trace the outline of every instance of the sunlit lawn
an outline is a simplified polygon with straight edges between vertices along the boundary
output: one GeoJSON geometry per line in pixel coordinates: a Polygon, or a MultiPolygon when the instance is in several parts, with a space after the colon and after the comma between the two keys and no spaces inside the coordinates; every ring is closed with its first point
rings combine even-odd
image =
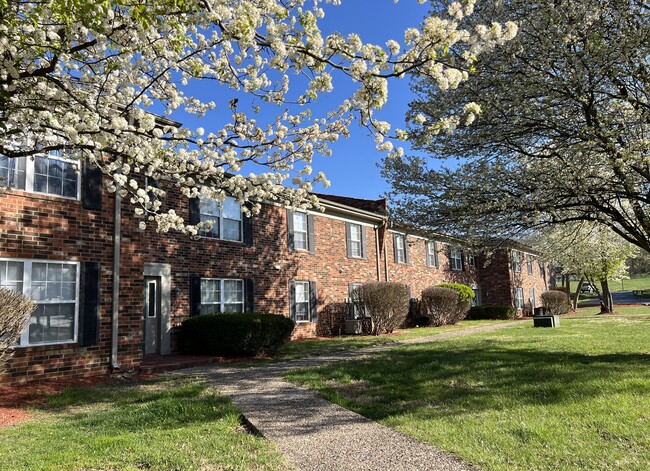
{"type": "Polygon", "coordinates": [[[650,306],[638,305],[614,305],[615,314],[600,314],[600,306],[579,308],[575,313],[571,312],[565,316],[569,318],[578,317],[593,316],[606,317],[614,315],[646,315],[650,316],[650,306]]]}
{"type": "Polygon", "coordinates": [[[35,411],[35,418],[30,422],[0,429],[0,469],[7,470],[241,470],[287,470],[287,463],[269,442],[245,432],[238,422],[238,413],[227,399],[221,396],[204,381],[196,379],[169,378],[138,383],[68,389],[52,397],[44,410],[35,411]]]}
{"type": "Polygon", "coordinates": [[[288,373],[288,378],[316,389],[336,403],[426,442],[457,454],[465,460],[489,470],[650,470],[650,319],[643,317],[593,319],[563,319],[559,329],[532,328],[531,322],[497,331],[450,339],[436,343],[399,347],[359,360],[288,373]]]}
{"type": "Polygon", "coordinates": [[[313,339],[291,342],[282,347],[276,358],[283,360],[328,354],[340,351],[357,349],[370,346],[399,342],[405,340],[438,335],[444,333],[500,323],[508,321],[480,320],[473,321],[461,321],[458,325],[439,327],[427,327],[402,329],[391,335],[379,336],[367,336],[347,335],[331,338],[313,339]]]}

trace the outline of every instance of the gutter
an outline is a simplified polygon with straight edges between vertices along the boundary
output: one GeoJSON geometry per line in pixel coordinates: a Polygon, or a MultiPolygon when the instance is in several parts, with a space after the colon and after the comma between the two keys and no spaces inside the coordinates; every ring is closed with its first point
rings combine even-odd
{"type": "Polygon", "coordinates": [[[379,230],[380,226],[375,226],[374,231],[375,233],[376,263],[377,281],[380,282],[381,280],[381,271],[380,266],[381,268],[380,259],[380,251],[379,234],[379,230]]]}
{"type": "Polygon", "coordinates": [[[115,193],[114,212],[113,256],[113,277],[112,294],[113,298],[112,303],[111,336],[111,345],[110,366],[113,371],[119,370],[118,357],[118,332],[119,300],[120,272],[121,260],[120,261],[121,249],[121,212],[122,198],[120,194],[121,187],[118,185],[115,193]]]}

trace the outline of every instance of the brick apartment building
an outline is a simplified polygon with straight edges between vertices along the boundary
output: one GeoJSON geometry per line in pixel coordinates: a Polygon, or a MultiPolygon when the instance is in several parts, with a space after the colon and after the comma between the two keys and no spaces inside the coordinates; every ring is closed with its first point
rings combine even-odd
{"type": "Polygon", "coordinates": [[[353,286],[370,281],[394,281],[408,285],[414,298],[426,287],[443,282],[463,282],[475,288],[479,304],[513,305],[523,310],[526,305],[539,306],[541,293],[548,288],[544,266],[522,247],[497,250],[486,266],[480,256],[466,253],[448,237],[429,239],[404,228],[393,227],[387,216],[386,201],[319,195],[324,212],[297,212],[272,204],[263,204],[259,215],[247,219],[234,199],[228,197],[222,208],[209,201],[174,199],[177,213],[193,224],[206,219],[216,221],[212,229],[195,240],[180,234],[158,234],[149,229],[143,232],[131,205],[103,189],[101,173],[87,166],[78,173],[73,163],[57,156],[43,156],[33,159],[0,159],[0,177],[12,188],[0,191],[0,287],[19,290],[39,303],[0,383],[14,383],[70,376],[90,376],[137,369],[145,355],[164,355],[176,351],[177,325],[187,316],[228,311],[279,313],[296,320],[294,338],[341,334],[348,309],[346,301],[353,286]]]}

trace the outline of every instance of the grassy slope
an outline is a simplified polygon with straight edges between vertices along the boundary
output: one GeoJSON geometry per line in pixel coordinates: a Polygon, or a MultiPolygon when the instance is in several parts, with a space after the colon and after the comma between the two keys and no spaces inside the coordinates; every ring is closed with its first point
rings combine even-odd
{"type": "Polygon", "coordinates": [[[505,321],[481,320],[474,321],[463,321],[454,326],[414,328],[398,330],[394,335],[386,336],[355,336],[349,335],[324,339],[313,339],[290,342],[281,348],[278,354],[278,359],[285,360],[321,355],[339,351],[359,349],[370,346],[398,342],[404,340],[438,335],[444,333],[499,323],[505,321]]]}
{"type": "Polygon", "coordinates": [[[227,399],[219,395],[202,380],[177,378],[132,384],[68,389],[50,399],[48,409],[36,412],[35,420],[21,425],[0,429],[0,469],[12,470],[147,469],[155,470],[194,469],[262,470],[287,469],[282,457],[264,440],[247,434],[238,423],[238,413],[227,399]]]}
{"type": "Polygon", "coordinates": [[[560,329],[536,329],[524,326],[431,344],[397,348],[362,361],[347,362],[318,369],[290,373],[289,378],[316,388],[330,400],[433,445],[439,446],[489,470],[561,469],[566,470],[605,469],[650,470],[650,320],[646,318],[563,320],[560,329]]]}

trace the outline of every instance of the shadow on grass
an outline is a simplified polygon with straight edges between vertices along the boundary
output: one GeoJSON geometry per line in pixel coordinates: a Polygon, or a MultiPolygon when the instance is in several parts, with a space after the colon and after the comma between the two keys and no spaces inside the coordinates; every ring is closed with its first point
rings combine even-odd
{"type": "Polygon", "coordinates": [[[311,370],[301,370],[287,374],[288,379],[311,385],[320,391],[328,398],[373,420],[379,420],[425,408],[438,417],[505,409],[514,404],[550,405],[568,402],[582,402],[603,394],[614,395],[618,393],[647,395],[650,378],[650,354],[617,353],[593,355],[562,351],[549,351],[538,348],[514,349],[501,347],[499,343],[489,340],[482,340],[469,346],[447,343],[443,346],[415,346],[373,355],[369,359],[338,364],[311,370]]]}

